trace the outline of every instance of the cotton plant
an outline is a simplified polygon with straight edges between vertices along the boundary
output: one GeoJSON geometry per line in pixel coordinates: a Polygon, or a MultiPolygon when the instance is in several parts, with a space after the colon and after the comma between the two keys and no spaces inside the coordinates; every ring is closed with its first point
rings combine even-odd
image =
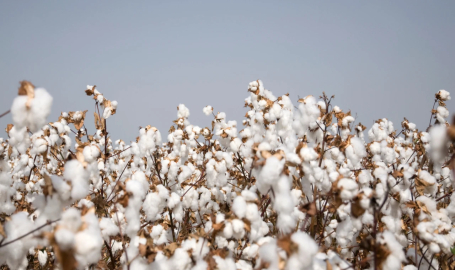
{"type": "Polygon", "coordinates": [[[110,100],[94,86],[87,85],[85,93],[93,99],[95,111],[63,111],[57,120],[48,123],[53,97],[45,90],[23,80],[11,108],[12,123],[5,126],[8,138],[0,140],[0,265],[6,269],[93,269],[240,269],[244,270],[263,269],[450,269],[454,267],[455,233],[455,210],[453,186],[455,123],[447,123],[450,93],[442,89],[436,93],[429,126],[420,130],[405,117],[399,130],[388,118],[379,119],[369,128],[357,122],[352,113],[334,105],[335,96],[307,96],[294,103],[288,94],[276,97],[259,79],[248,84],[245,119],[240,122],[230,120],[228,115],[211,106],[202,108],[208,120],[206,127],[193,125],[190,120],[190,110],[183,104],[178,104],[176,117],[167,134],[150,125],[140,128],[135,141],[129,143],[111,138],[108,128],[114,124],[118,103],[110,100]],[[86,121],[94,121],[95,130],[86,129],[86,121]]]}

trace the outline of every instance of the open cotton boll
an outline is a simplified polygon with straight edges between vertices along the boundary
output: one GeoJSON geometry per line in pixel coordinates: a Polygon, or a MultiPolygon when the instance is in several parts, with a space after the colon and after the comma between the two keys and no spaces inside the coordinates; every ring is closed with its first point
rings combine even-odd
{"type": "Polygon", "coordinates": [[[105,241],[109,241],[109,237],[117,235],[119,233],[119,229],[117,225],[115,225],[112,219],[103,217],[100,221],[99,224],[102,236],[105,241]]]}
{"type": "Polygon", "coordinates": [[[33,141],[33,147],[31,153],[33,155],[40,154],[46,151],[48,146],[48,142],[44,139],[38,138],[33,141]]]}
{"type": "Polygon", "coordinates": [[[213,112],[213,108],[211,106],[207,106],[203,108],[203,113],[208,116],[209,115],[213,112]]]}
{"type": "Polygon", "coordinates": [[[303,160],[308,162],[309,161],[316,160],[318,158],[318,154],[315,152],[313,148],[307,147],[302,147],[300,151],[300,156],[303,160]]]}
{"type": "Polygon", "coordinates": [[[241,219],[241,218],[245,217],[245,216],[247,209],[247,205],[245,199],[241,196],[237,196],[234,200],[232,207],[233,210],[236,216],[241,219]]]}
{"type": "Polygon", "coordinates": [[[451,99],[450,94],[448,91],[444,90],[439,90],[437,94],[436,93],[436,97],[443,101],[446,101],[451,99]]]}
{"type": "MultiPolygon", "coordinates": [[[[135,236],[140,227],[140,216],[139,211],[141,207],[143,198],[144,199],[147,189],[144,189],[144,184],[139,180],[132,180],[127,182],[126,186],[126,190],[132,194],[132,196],[129,196],[128,205],[125,212],[125,216],[127,220],[126,234],[131,237],[135,236]]],[[[138,175],[137,179],[141,179],[142,175],[138,175]]],[[[136,172],[137,175],[139,172],[136,172]]]]}
{"type": "Polygon", "coordinates": [[[86,146],[83,151],[84,158],[86,162],[90,163],[94,161],[98,158],[100,154],[100,148],[94,145],[88,145],[90,146],[86,146]]]}
{"type": "MultiPolygon", "coordinates": [[[[0,263],[2,264],[6,263],[10,269],[20,269],[22,264],[27,261],[27,254],[30,248],[32,248],[38,242],[35,240],[33,240],[33,233],[23,238],[10,244],[7,248],[0,248],[0,263]]],[[[2,239],[2,242],[7,242],[14,239],[24,235],[24,231],[25,232],[33,231],[34,227],[32,223],[27,216],[28,214],[25,212],[19,212],[11,216],[11,220],[4,224],[4,230],[7,237],[6,239],[2,239]]],[[[25,269],[26,267],[22,268],[25,269]]]]}
{"type": "Polygon", "coordinates": [[[60,249],[63,250],[63,251],[72,249],[74,245],[74,232],[64,228],[57,230],[54,235],[56,241],[60,249]]]}
{"type": "Polygon", "coordinates": [[[349,127],[350,123],[354,122],[355,120],[355,118],[351,116],[345,116],[342,120],[342,126],[345,127],[349,127]]]}
{"type": "Polygon", "coordinates": [[[17,126],[13,126],[9,132],[10,139],[9,140],[10,145],[16,149],[19,153],[25,153],[30,143],[30,138],[26,127],[18,128],[17,126]]]}
{"type": "Polygon", "coordinates": [[[445,119],[449,116],[449,112],[446,108],[442,106],[438,106],[436,115],[437,121],[441,123],[445,123],[445,119]]]}
{"type": "Polygon", "coordinates": [[[291,241],[298,245],[298,252],[291,255],[285,268],[289,270],[294,269],[310,269],[313,264],[314,258],[318,251],[318,246],[314,240],[309,235],[304,232],[297,232],[291,235],[291,241]]]}
{"type": "Polygon", "coordinates": [[[241,144],[242,146],[242,141],[238,138],[234,138],[230,143],[230,147],[233,152],[238,152],[240,148],[241,144]]]}
{"type": "Polygon", "coordinates": [[[84,216],[84,221],[88,228],[75,234],[75,256],[80,266],[90,265],[98,262],[101,257],[101,249],[103,245],[103,240],[101,234],[97,217],[93,213],[89,213],[84,216]]]}
{"type": "Polygon", "coordinates": [[[190,112],[188,108],[183,104],[179,104],[178,108],[178,112],[177,117],[180,118],[188,118],[190,114],[190,112]]]}
{"type": "Polygon", "coordinates": [[[82,164],[77,160],[70,160],[65,164],[64,179],[70,180],[72,184],[71,196],[74,200],[78,200],[84,198],[89,192],[89,176],[90,176],[89,172],[85,170],[82,164]]]}
{"type": "Polygon", "coordinates": [[[147,220],[151,221],[155,221],[158,217],[158,214],[162,212],[162,211],[166,205],[166,201],[167,197],[165,198],[159,197],[161,196],[157,193],[152,192],[148,194],[147,193],[146,199],[145,199],[142,207],[147,217],[147,220]]]}
{"type": "Polygon", "coordinates": [[[353,198],[357,195],[358,187],[358,185],[354,180],[346,178],[342,178],[338,183],[338,188],[342,189],[341,190],[340,196],[342,200],[349,200],[353,198]]]}
{"type": "Polygon", "coordinates": [[[425,194],[429,194],[433,196],[434,196],[437,190],[438,186],[436,185],[436,181],[435,177],[431,175],[428,171],[422,170],[421,170],[418,175],[420,180],[421,186],[425,187],[424,188],[423,191],[425,194]]]}
{"type": "Polygon", "coordinates": [[[62,218],[61,225],[70,230],[74,232],[78,231],[82,224],[82,222],[79,210],[78,210],[74,208],[69,208],[62,214],[62,218]]]}
{"type": "Polygon", "coordinates": [[[48,256],[47,257],[47,252],[45,251],[38,251],[38,260],[41,266],[44,266],[46,264],[48,256]]]}
{"type": "Polygon", "coordinates": [[[29,109],[26,104],[27,104],[29,97],[24,95],[18,96],[14,99],[11,109],[12,116],[15,126],[20,129],[27,126],[32,133],[37,131],[46,124],[46,119],[50,113],[53,99],[51,95],[43,88],[39,88],[34,90],[34,98],[30,102],[29,109]]]}
{"type": "Polygon", "coordinates": [[[390,252],[390,253],[385,261],[383,265],[384,269],[397,270],[401,269],[402,263],[406,261],[406,258],[401,245],[400,244],[396,239],[394,235],[389,231],[385,231],[379,236],[378,237],[378,242],[382,244],[386,244],[387,248],[390,252]]]}
{"type": "Polygon", "coordinates": [[[272,156],[272,157],[268,158],[265,165],[261,170],[258,177],[258,182],[257,184],[258,188],[262,194],[264,194],[268,192],[268,190],[273,183],[273,182],[278,180],[284,165],[285,161],[284,159],[280,160],[279,161],[276,157],[272,156]]]}
{"type": "Polygon", "coordinates": [[[172,261],[173,268],[171,269],[180,270],[188,270],[191,264],[191,259],[188,254],[189,253],[181,248],[179,248],[175,250],[172,261]]]}

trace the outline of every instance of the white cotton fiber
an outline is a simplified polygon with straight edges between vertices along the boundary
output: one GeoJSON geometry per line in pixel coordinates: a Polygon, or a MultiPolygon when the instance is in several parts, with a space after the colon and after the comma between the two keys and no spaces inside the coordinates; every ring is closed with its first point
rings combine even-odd
{"type": "Polygon", "coordinates": [[[31,100],[29,109],[26,104],[29,97],[24,95],[18,96],[14,99],[11,109],[12,117],[15,125],[19,129],[26,126],[30,129],[33,133],[37,131],[46,124],[46,119],[50,113],[53,99],[51,95],[43,88],[39,88],[34,90],[34,98],[31,100]]]}

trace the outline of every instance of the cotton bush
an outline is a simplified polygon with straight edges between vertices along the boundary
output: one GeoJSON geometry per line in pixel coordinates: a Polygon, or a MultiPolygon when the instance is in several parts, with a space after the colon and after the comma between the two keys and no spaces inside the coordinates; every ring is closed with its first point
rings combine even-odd
{"type": "MultiPolygon", "coordinates": [[[[93,98],[95,130],[88,131],[83,123],[89,119],[86,111],[63,112],[55,122],[47,122],[53,99],[47,91],[23,81],[11,108],[12,123],[5,128],[9,138],[0,139],[0,262],[2,269],[195,269],[245,270],[260,269],[453,269],[455,265],[453,254],[455,243],[455,208],[453,182],[455,126],[447,124],[449,92],[442,90],[436,93],[429,126],[421,130],[404,118],[398,131],[387,118],[377,120],[369,130],[348,112],[333,104],[334,98],[324,94],[318,98],[309,95],[293,103],[287,94],[276,98],[259,79],[248,84],[249,95],[244,102],[247,111],[241,127],[210,105],[202,109],[211,122],[205,127],[191,125],[189,108],[182,104],[177,106],[177,116],[163,143],[161,131],[150,125],[140,128],[136,141],[129,143],[111,138],[107,126],[114,126],[118,103],[109,100],[93,86],[87,86],[86,95],[93,98]]],[[[9,121],[6,115],[1,121],[9,121]]]]}

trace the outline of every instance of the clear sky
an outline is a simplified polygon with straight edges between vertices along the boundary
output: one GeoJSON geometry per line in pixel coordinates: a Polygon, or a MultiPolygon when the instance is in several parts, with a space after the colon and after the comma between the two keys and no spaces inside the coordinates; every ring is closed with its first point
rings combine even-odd
{"type": "MultiPolygon", "coordinates": [[[[243,107],[248,83],[259,78],[276,96],[289,93],[293,100],[309,95],[319,96],[324,91],[329,95],[336,94],[335,104],[346,110],[350,109],[368,129],[375,119],[386,117],[394,122],[396,129],[401,129],[400,123],[404,116],[417,124],[421,131],[427,128],[435,91],[445,89],[455,95],[455,1],[209,1],[169,1],[0,1],[0,113],[9,109],[21,80],[30,80],[37,86],[45,87],[54,97],[53,112],[48,121],[55,121],[61,111],[90,109],[87,122],[93,122],[94,101],[85,96],[86,84],[95,84],[108,99],[119,101],[117,114],[108,119],[108,127],[113,139],[121,138],[128,142],[137,136],[139,126],[153,125],[159,128],[164,138],[177,113],[176,106],[183,102],[191,111],[190,121],[196,125],[209,126],[211,119],[202,113],[202,107],[212,105],[215,111],[225,111],[229,120],[241,121],[246,111],[243,107]]],[[[0,119],[2,131],[11,120],[9,116],[0,119]]],[[[455,100],[447,102],[449,110],[455,110],[455,100]]]]}

